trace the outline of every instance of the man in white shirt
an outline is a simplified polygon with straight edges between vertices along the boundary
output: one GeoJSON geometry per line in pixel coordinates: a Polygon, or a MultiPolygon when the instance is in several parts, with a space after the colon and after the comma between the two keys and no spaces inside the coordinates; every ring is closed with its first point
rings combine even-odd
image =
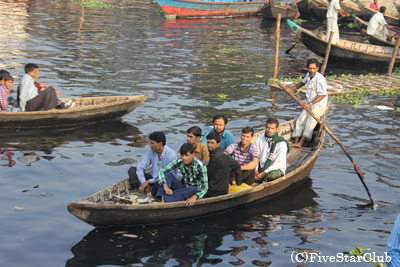
{"type": "Polygon", "coordinates": [[[328,43],[330,36],[331,32],[334,32],[332,39],[332,44],[338,44],[339,42],[339,30],[337,20],[338,22],[338,13],[343,17],[347,16],[347,17],[351,15],[349,14],[342,9],[339,3],[343,1],[344,0],[332,0],[329,5],[327,13],[327,29],[326,40],[328,43]]]}
{"type": "Polygon", "coordinates": [[[269,118],[266,123],[266,128],[265,133],[257,138],[254,144],[259,154],[259,162],[256,171],[255,181],[257,182],[272,181],[284,175],[286,170],[286,159],[288,151],[289,151],[287,142],[284,138],[278,135],[279,123],[277,119],[273,118],[269,118]]]}
{"type": "MultiPolygon", "coordinates": [[[[317,59],[312,58],[307,61],[308,72],[305,78],[300,82],[294,86],[286,89],[287,93],[300,88],[307,84],[305,106],[309,108],[318,118],[323,115],[327,107],[328,96],[327,89],[327,85],[326,80],[324,76],[318,72],[319,68],[319,63],[317,59]]],[[[304,108],[300,115],[296,121],[295,128],[293,132],[293,136],[295,139],[293,146],[300,148],[306,140],[310,140],[312,137],[313,130],[316,126],[317,122],[304,108]]]]}
{"type": "Polygon", "coordinates": [[[388,25],[384,17],[386,11],[386,7],[382,6],[381,5],[380,12],[376,13],[370,20],[368,24],[367,32],[370,36],[371,35],[375,36],[383,40],[392,40],[390,39],[394,36],[388,36],[388,30],[391,30],[397,33],[399,33],[400,32],[389,25],[388,25]]]}

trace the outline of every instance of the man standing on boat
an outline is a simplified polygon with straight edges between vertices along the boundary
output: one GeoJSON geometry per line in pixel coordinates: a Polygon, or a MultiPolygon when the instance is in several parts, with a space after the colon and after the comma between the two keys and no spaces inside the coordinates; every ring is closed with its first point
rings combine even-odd
{"type": "MultiPolygon", "coordinates": [[[[147,192],[148,194],[150,190],[153,196],[156,194],[158,188],[159,174],[160,170],[165,167],[172,162],[177,159],[176,153],[170,148],[166,144],[166,138],[163,132],[156,131],[149,135],[150,142],[149,143],[150,149],[145,156],[141,161],[137,167],[129,167],[128,173],[131,185],[134,189],[138,188],[139,193],[147,192]],[[151,165],[152,174],[145,172],[151,165]]],[[[174,176],[176,178],[175,173],[174,176]]]]}
{"type": "Polygon", "coordinates": [[[388,30],[395,31],[393,32],[399,33],[399,31],[393,27],[387,24],[387,23],[384,17],[386,11],[386,7],[382,6],[380,8],[380,12],[376,13],[370,20],[368,24],[367,33],[374,36],[386,41],[386,40],[391,41],[391,40],[394,35],[393,36],[389,36],[388,34],[388,30]]]}
{"type": "Polygon", "coordinates": [[[208,182],[207,169],[203,162],[194,156],[194,149],[193,145],[189,143],[184,143],[180,149],[180,158],[172,162],[167,166],[159,171],[160,182],[159,180],[160,187],[157,192],[156,196],[162,196],[162,202],[173,202],[186,200],[186,206],[189,207],[193,206],[197,200],[201,198],[207,193],[208,187],[208,182]],[[170,173],[174,171],[178,171],[179,181],[170,173]]]}
{"type": "Polygon", "coordinates": [[[207,167],[207,171],[209,180],[209,188],[206,197],[213,197],[229,193],[230,175],[232,169],[235,174],[236,180],[236,184],[238,185],[242,184],[242,174],[240,164],[222,151],[220,147],[221,138],[222,137],[215,132],[211,132],[207,137],[207,147],[210,153],[210,161],[207,167]]]}
{"type": "Polygon", "coordinates": [[[349,17],[350,15],[342,9],[339,3],[343,1],[344,0],[332,0],[329,5],[326,17],[327,17],[327,28],[326,41],[329,42],[329,40],[331,32],[334,32],[332,39],[332,44],[338,44],[339,42],[339,29],[337,21],[338,21],[338,14],[339,14],[344,17],[349,17]]]}
{"type": "Polygon", "coordinates": [[[256,182],[272,181],[284,175],[286,170],[286,160],[287,154],[289,150],[288,145],[285,139],[278,135],[279,123],[277,119],[273,118],[269,118],[266,122],[266,128],[265,133],[257,138],[255,142],[255,145],[259,153],[259,162],[258,167],[256,171],[255,178],[256,182]]]}
{"type": "MultiPolygon", "coordinates": [[[[225,151],[225,154],[232,155],[235,160],[241,165],[241,169],[243,180],[243,182],[249,185],[253,184],[255,180],[255,171],[259,161],[259,154],[257,149],[254,144],[251,143],[254,133],[253,127],[247,127],[242,128],[241,141],[235,142],[228,147],[225,151]]],[[[236,184],[235,180],[231,176],[231,180],[232,186],[236,184]]]]}
{"type": "MultiPolygon", "coordinates": [[[[328,97],[326,80],[324,76],[318,72],[319,68],[319,63],[317,59],[311,57],[307,62],[308,73],[304,79],[300,82],[294,86],[286,89],[287,93],[300,88],[305,85],[307,85],[306,94],[307,99],[305,105],[307,107],[318,117],[323,115],[327,107],[328,97]]],[[[294,131],[293,132],[293,136],[295,139],[293,146],[301,148],[306,140],[310,140],[312,137],[313,130],[317,124],[317,122],[304,108],[299,117],[297,118],[294,131]]]]}
{"type": "Polygon", "coordinates": [[[195,157],[201,160],[202,160],[205,165],[208,165],[210,157],[209,156],[209,152],[207,148],[207,146],[200,142],[200,137],[201,139],[202,132],[201,128],[197,126],[192,126],[194,127],[190,127],[187,131],[187,142],[193,145],[194,149],[195,149],[194,153],[195,157]]]}
{"type": "Polygon", "coordinates": [[[215,132],[221,136],[221,140],[220,145],[221,150],[224,151],[228,146],[232,144],[235,140],[232,133],[225,129],[228,122],[228,120],[225,115],[215,115],[213,118],[213,129],[209,130],[204,136],[202,140],[202,144],[207,144],[207,135],[213,132],[215,132]]]}

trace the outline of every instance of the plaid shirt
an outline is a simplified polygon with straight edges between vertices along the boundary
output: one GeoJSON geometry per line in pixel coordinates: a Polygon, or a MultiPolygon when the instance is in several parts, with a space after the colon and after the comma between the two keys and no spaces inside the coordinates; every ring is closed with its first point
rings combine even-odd
{"type": "Polygon", "coordinates": [[[243,152],[241,149],[241,142],[236,142],[232,144],[225,150],[229,155],[233,155],[235,160],[241,165],[245,165],[249,163],[254,159],[252,158],[259,158],[259,153],[257,149],[254,144],[251,144],[247,146],[244,150],[243,152]]]}
{"type": "Polygon", "coordinates": [[[10,92],[10,90],[3,85],[0,85],[0,110],[6,110],[8,107],[8,99],[10,92]]]}
{"type": "Polygon", "coordinates": [[[182,183],[187,187],[189,186],[193,186],[197,187],[198,191],[196,194],[199,198],[203,197],[207,193],[208,187],[208,179],[206,166],[204,165],[202,161],[194,157],[190,168],[186,167],[182,160],[183,159],[178,159],[172,162],[164,168],[160,170],[159,176],[160,178],[159,185],[166,183],[165,177],[164,173],[173,171],[178,170],[178,175],[181,179],[182,183]]]}

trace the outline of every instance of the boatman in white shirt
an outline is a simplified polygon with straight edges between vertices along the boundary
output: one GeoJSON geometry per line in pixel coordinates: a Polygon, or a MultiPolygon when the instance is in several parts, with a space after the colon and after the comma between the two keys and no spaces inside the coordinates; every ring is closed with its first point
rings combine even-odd
{"type": "Polygon", "coordinates": [[[339,3],[343,1],[344,0],[332,0],[329,5],[327,13],[327,28],[326,41],[329,42],[329,40],[331,32],[334,32],[332,39],[332,44],[338,44],[339,42],[339,29],[337,21],[338,21],[338,12],[341,16],[345,17],[349,17],[350,15],[342,9],[339,3]]]}
{"type": "MultiPolygon", "coordinates": [[[[304,79],[300,82],[294,86],[286,89],[287,93],[300,88],[305,85],[307,85],[306,94],[305,106],[309,108],[317,117],[321,117],[324,113],[327,107],[328,97],[327,88],[327,84],[326,80],[324,76],[318,72],[319,68],[319,63],[317,59],[311,57],[307,62],[308,73],[304,79]]],[[[310,140],[312,137],[313,130],[317,124],[317,122],[304,108],[300,115],[297,119],[295,124],[295,128],[293,132],[293,137],[295,138],[295,142],[292,145],[299,148],[303,145],[306,140],[310,140]]]]}
{"type": "Polygon", "coordinates": [[[386,7],[382,6],[380,8],[380,12],[376,13],[370,20],[368,24],[367,32],[370,36],[371,35],[375,36],[383,40],[386,40],[391,41],[391,40],[393,36],[389,36],[388,34],[388,30],[395,31],[393,32],[399,33],[399,31],[393,27],[387,24],[387,23],[384,17],[386,11],[386,7]]]}
{"type": "Polygon", "coordinates": [[[266,128],[265,133],[257,138],[254,144],[257,149],[259,153],[259,162],[256,171],[255,181],[260,183],[266,181],[272,181],[284,175],[286,170],[286,162],[287,154],[289,150],[288,145],[285,139],[278,135],[279,123],[277,119],[273,118],[269,118],[266,122],[266,128]]]}

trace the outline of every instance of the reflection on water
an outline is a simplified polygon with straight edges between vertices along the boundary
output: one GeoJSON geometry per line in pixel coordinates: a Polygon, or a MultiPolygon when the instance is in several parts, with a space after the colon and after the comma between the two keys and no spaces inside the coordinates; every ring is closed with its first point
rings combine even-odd
{"type": "Polygon", "coordinates": [[[74,258],[68,260],[66,266],[126,265],[135,263],[163,265],[178,262],[185,266],[191,266],[197,264],[228,264],[237,265],[236,263],[250,264],[249,260],[240,256],[247,250],[256,251],[258,255],[257,262],[264,262],[268,255],[273,254],[269,250],[273,247],[280,247],[280,243],[273,240],[269,241],[268,234],[286,229],[295,233],[307,242],[307,236],[316,235],[324,231],[316,227],[311,229],[308,225],[317,223],[321,220],[321,216],[318,212],[318,205],[314,198],[318,197],[312,187],[312,183],[309,178],[304,184],[295,190],[281,196],[276,199],[257,203],[245,208],[240,208],[232,211],[230,216],[222,214],[203,219],[170,225],[163,225],[156,228],[150,227],[127,227],[97,228],[88,233],[80,242],[71,248],[74,258]],[[228,245],[224,245],[224,240],[231,240],[228,245]],[[132,238],[132,234],[137,236],[132,238]]]}

